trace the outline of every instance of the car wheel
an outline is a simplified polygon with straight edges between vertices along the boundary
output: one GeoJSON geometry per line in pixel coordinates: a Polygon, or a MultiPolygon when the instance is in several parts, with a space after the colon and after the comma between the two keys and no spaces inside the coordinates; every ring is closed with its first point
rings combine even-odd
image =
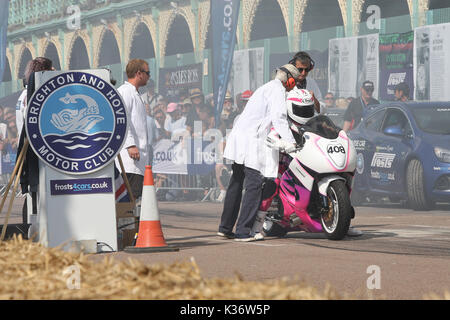
{"type": "Polygon", "coordinates": [[[414,210],[429,210],[432,208],[432,204],[427,198],[425,193],[424,178],[424,174],[423,167],[420,161],[415,158],[408,163],[406,175],[407,189],[407,193],[409,206],[414,210]]]}

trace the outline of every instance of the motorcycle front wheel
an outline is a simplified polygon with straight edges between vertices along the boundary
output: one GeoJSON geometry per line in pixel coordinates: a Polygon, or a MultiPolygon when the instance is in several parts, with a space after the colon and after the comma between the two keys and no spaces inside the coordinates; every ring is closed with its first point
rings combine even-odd
{"type": "Polygon", "coordinates": [[[327,191],[328,205],[328,210],[321,215],[321,224],[326,237],[331,240],[341,240],[346,236],[349,228],[352,215],[352,210],[349,193],[344,181],[340,180],[333,180],[330,184],[327,191]]]}

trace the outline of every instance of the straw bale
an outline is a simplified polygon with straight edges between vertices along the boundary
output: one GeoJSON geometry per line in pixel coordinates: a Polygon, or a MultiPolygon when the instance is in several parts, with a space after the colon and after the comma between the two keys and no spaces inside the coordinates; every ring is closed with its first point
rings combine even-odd
{"type": "Polygon", "coordinates": [[[131,258],[126,262],[114,261],[109,255],[101,262],[90,261],[86,255],[65,252],[57,248],[46,248],[39,244],[23,239],[19,236],[0,243],[0,267],[2,271],[0,275],[0,299],[224,299],[228,300],[241,299],[334,299],[340,298],[331,288],[327,288],[324,292],[320,292],[314,288],[301,284],[292,285],[285,279],[263,282],[245,281],[238,275],[230,279],[203,279],[195,261],[177,262],[170,265],[157,264],[147,265],[131,258]],[[79,289],[69,289],[75,287],[69,285],[73,274],[65,272],[68,268],[75,266],[79,271],[79,289]]]}
{"type": "Polygon", "coordinates": [[[0,299],[131,299],[180,299],[193,300],[197,299],[208,300],[216,299],[227,300],[250,300],[263,299],[267,300],[308,299],[349,299],[340,295],[328,285],[322,292],[303,283],[285,278],[261,282],[246,281],[239,275],[229,279],[206,279],[202,277],[195,260],[174,263],[170,265],[159,264],[147,265],[133,259],[126,261],[116,261],[108,255],[102,262],[91,261],[88,255],[64,252],[58,248],[46,248],[39,244],[14,236],[11,240],[0,242],[0,299]],[[67,272],[71,267],[79,271],[79,288],[73,285],[73,274],[67,272]]]}

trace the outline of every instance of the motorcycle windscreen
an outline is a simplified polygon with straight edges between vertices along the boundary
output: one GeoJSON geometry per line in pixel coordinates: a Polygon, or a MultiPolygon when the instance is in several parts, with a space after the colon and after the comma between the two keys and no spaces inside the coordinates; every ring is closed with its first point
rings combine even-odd
{"type": "Polygon", "coordinates": [[[337,139],[341,130],[341,129],[334,124],[331,119],[324,115],[318,115],[307,121],[302,127],[302,131],[306,131],[314,133],[322,137],[329,139],[337,139]]]}

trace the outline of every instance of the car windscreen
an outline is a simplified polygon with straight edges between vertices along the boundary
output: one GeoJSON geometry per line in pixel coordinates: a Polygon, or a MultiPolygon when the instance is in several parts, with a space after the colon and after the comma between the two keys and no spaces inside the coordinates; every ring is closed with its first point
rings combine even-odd
{"type": "Polygon", "coordinates": [[[304,124],[303,129],[306,131],[312,132],[328,139],[336,139],[339,135],[341,129],[334,124],[327,116],[323,115],[319,115],[314,117],[304,124]]]}
{"type": "Polygon", "coordinates": [[[438,107],[426,106],[428,107],[413,108],[412,112],[416,122],[419,128],[425,132],[433,134],[450,135],[450,107],[438,107]]]}

